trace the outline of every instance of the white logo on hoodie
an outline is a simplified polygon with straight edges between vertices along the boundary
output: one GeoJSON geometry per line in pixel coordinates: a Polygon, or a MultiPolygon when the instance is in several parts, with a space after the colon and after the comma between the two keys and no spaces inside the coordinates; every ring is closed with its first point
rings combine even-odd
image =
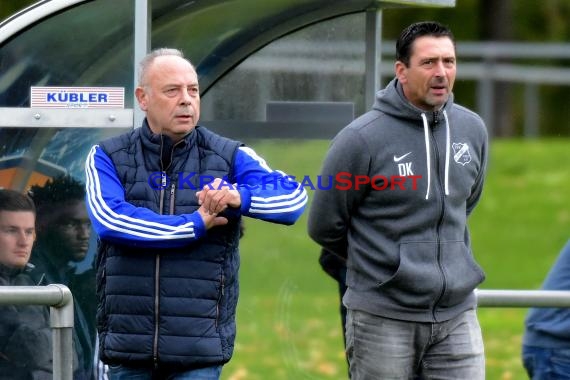
{"type": "Polygon", "coordinates": [[[469,149],[469,146],[465,143],[454,143],[452,144],[453,154],[454,161],[464,166],[468,163],[471,162],[471,157],[469,149]]]}

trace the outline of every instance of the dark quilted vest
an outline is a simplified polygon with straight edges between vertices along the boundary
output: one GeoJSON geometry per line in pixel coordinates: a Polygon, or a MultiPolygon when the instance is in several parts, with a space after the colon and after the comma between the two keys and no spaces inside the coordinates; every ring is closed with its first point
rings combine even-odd
{"type": "MultiPolygon", "coordinates": [[[[209,230],[206,236],[198,241],[181,248],[151,248],[143,246],[127,246],[105,241],[100,241],[98,255],[97,293],[99,301],[97,319],[102,360],[109,363],[176,369],[186,369],[225,363],[231,358],[235,337],[235,312],[238,298],[239,240],[239,218],[234,216],[227,225],[209,230]]],[[[160,171],[161,138],[150,131],[145,121],[144,126],[129,133],[104,141],[100,145],[113,162],[118,176],[124,187],[126,200],[133,204],[164,214],[193,213],[198,207],[195,194],[201,177],[226,177],[231,180],[233,160],[240,144],[215,134],[202,127],[198,127],[172,149],[171,164],[166,171],[170,180],[164,192],[149,184],[149,177],[160,171]]]]}

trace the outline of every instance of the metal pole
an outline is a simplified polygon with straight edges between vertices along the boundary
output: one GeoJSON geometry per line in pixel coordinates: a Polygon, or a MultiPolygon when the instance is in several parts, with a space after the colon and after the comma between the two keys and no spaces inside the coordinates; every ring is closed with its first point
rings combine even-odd
{"type": "Polygon", "coordinates": [[[559,307],[561,308],[570,307],[570,291],[546,290],[481,290],[477,289],[475,292],[477,297],[478,307],[559,307]]]}
{"type": "Polygon", "coordinates": [[[381,73],[381,51],[380,47],[381,41],[381,20],[382,10],[373,8],[366,11],[366,33],[365,66],[365,111],[372,107],[375,99],[375,95],[379,88],[381,73]]]}
{"type": "Polygon", "coordinates": [[[134,50],[133,71],[134,75],[133,80],[133,125],[135,129],[141,126],[145,116],[143,111],[139,108],[135,93],[135,90],[138,84],[138,64],[149,51],[150,47],[151,23],[152,12],[151,1],[149,0],[135,0],[134,29],[134,50]]]}
{"type": "MultiPolygon", "coordinates": [[[[477,88],[477,109],[485,123],[491,137],[494,137],[497,133],[495,128],[493,116],[494,112],[494,86],[495,80],[493,76],[486,75],[478,79],[477,88]]],[[[494,68],[493,62],[486,60],[484,62],[489,64],[489,71],[493,70],[494,68]]]]}
{"type": "Polygon", "coordinates": [[[0,304],[7,305],[43,305],[50,306],[50,327],[52,328],[53,344],[53,378],[57,380],[73,380],[73,365],[72,334],[74,323],[74,313],[73,298],[70,290],[66,286],[58,284],[43,286],[0,286],[0,304]]]}
{"type": "Polygon", "coordinates": [[[538,85],[535,83],[526,83],[524,91],[524,122],[523,133],[525,138],[535,138],[539,137],[539,120],[540,108],[539,106],[540,98],[538,90],[538,85]]]}
{"type": "Polygon", "coordinates": [[[63,285],[55,284],[47,286],[56,288],[62,293],[62,303],[50,307],[50,323],[53,333],[53,373],[54,379],[73,380],[73,352],[72,339],[74,323],[74,308],[73,299],[70,289],[63,285]]]}

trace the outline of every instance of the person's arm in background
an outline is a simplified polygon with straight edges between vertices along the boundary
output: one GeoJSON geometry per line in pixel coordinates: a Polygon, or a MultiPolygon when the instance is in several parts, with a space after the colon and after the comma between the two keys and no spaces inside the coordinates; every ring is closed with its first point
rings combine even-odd
{"type": "Polygon", "coordinates": [[[369,175],[371,156],[367,149],[366,143],[357,132],[346,128],[338,134],[332,142],[324,161],[322,169],[320,174],[322,178],[330,178],[333,183],[330,189],[316,189],[313,198],[308,217],[308,232],[310,237],[323,248],[343,257],[347,257],[347,234],[352,214],[357,207],[367,190],[364,186],[360,186],[359,190],[355,190],[354,181],[354,175],[369,175]],[[349,186],[348,180],[352,181],[352,186],[349,186]],[[342,182],[336,180],[342,177],[342,182]]]}
{"type": "Polygon", "coordinates": [[[319,259],[319,263],[324,271],[330,276],[336,280],[336,281],[344,283],[345,281],[347,265],[346,258],[346,254],[342,256],[335,253],[324,248],[321,248],[319,259]]]}
{"type": "Polygon", "coordinates": [[[133,245],[144,244],[149,247],[167,247],[182,246],[201,238],[208,228],[228,222],[225,218],[209,215],[201,209],[190,214],[172,215],[161,215],[146,208],[135,206],[125,200],[125,192],[110,158],[97,145],[91,149],[86,161],[86,204],[94,229],[101,238],[124,244],[133,245]]]}

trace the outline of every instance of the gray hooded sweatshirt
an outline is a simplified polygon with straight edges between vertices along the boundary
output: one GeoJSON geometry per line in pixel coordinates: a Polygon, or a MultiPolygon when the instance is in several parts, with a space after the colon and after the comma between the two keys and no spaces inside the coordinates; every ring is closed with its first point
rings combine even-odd
{"type": "Polygon", "coordinates": [[[322,247],[348,258],[347,291],[342,302],[350,309],[357,309],[380,316],[402,320],[422,322],[446,321],[475,306],[476,300],[473,291],[486,277],[473,258],[466,219],[479,200],[483,186],[488,146],[488,138],[484,123],[476,113],[454,103],[452,94],[439,111],[424,111],[410,104],[405,98],[400,84],[395,78],[382,90],[378,92],[372,109],[345,127],[333,140],[324,162],[320,179],[323,185],[315,191],[308,219],[308,233],[322,247]]]}

